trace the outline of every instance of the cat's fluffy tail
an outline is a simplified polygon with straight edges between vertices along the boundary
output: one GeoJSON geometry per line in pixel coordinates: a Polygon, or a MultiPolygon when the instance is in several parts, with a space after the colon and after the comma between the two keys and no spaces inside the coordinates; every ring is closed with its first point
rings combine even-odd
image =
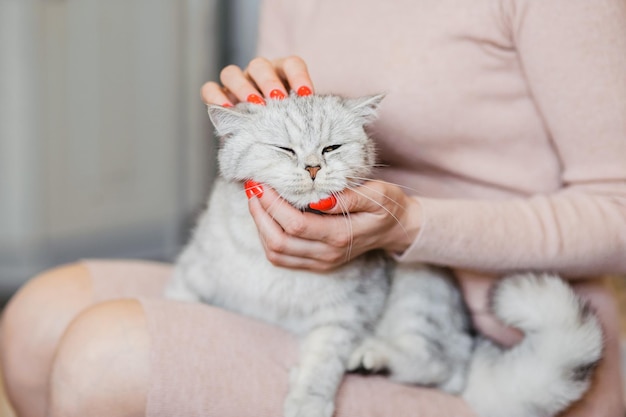
{"type": "Polygon", "coordinates": [[[603,335],[597,317],[573,292],[571,288],[559,278],[551,275],[522,274],[504,279],[495,289],[492,300],[494,314],[506,324],[519,329],[525,333],[524,341],[510,349],[504,349],[486,340],[480,340],[476,347],[463,396],[481,417],[541,417],[554,415],[582,396],[589,385],[592,372],[601,357],[603,348],[603,335]]]}

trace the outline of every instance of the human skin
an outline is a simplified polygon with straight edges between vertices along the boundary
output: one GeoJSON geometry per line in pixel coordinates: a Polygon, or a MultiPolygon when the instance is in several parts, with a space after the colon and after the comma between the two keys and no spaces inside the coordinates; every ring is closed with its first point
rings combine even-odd
{"type": "MultiPolygon", "coordinates": [[[[347,260],[373,249],[381,249],[391,252],[400,253],[407,249],[419,233],[420,225],[420,213],[419,202],[405,193],[396,185],[380,181],[370,181],[355,189],[347,190],[340,194],[336,206],[324,211],[328,214],[349,213],[349,223],[341,216],[321,216],[310,213],[304,213],[286,204],[274,204],[280,197],[270,189],[264,190],[263,197],[250,199],[250,211],[256,223],[265,246],[268,259],[277,266],[311,270],[320,272],[336,268],[347,260]]],[[[260,95],[267,97],[284,97],[288,94],[286,86],[295,91],[313,94],[314,88],[303,60],[296,56],[272,61],[262,58],[254,59],[245,71],[233,65],[223,68],[220,77],[224,87],[214,82],[206,83],[202,89],[203,100],[208,104],[232,105],[239,101],[257,102],[260,95]]]]}
{"type": "MultiPolygon", "coordinates": [[[[3,316],[0,354],[8,394],[20,417],[35,417],[44,415],[94,417],[116,415],[145,416],[146,397],[151,385],[149,363],[151,342],[144,312],[136,299],[123,299],[94,304],[91,275],[83,266],[76,264],[45,272],[25,285],[5,309],[3,316]],[[76,402],[79,391],[85,401],[76,402]],[[110,358],[115,358],[117,366],[113,366],[110,358]]],[[[250,198],[250,209],[260,227],[259,232],[264,239],[272,234],[280,243],[274,249],[277,263],[289,261],[324,269],[345,261],[346,238],[331,237],[347,227],[346,219],[335,216],[304,215],[285,206],[279,211],[275,192],[265,188],[263,195],[250,198]],[[298,255],[310,250],[314,252],[326,248],[327,252],[318,261],[298,255]]],[[[603,417],[623,416],[619,362],[619,333],[615,305],[599,280],[571,282],[577,293],[588,301],[603,323],[606,339],[604,358],[598,369],[590,392],[564,415],[568,417],[598,416],[603,417]]],[[[339,213],[341,209],[355,212],[348,221],[364,223],[352,229],[361,235],[353,240],[363,251],[380,241],[389,251],[402,251],[411,235],[419,230],[420,221],[419,205],[410,206],[411,202],[398,187],[385,183],[373,182],[361,192],[377,200],[381,193],[401,203],[415,218],[403,217],[402,210],[387,212],[358,193],[347,194],[343,202],[327,212],[339,213]],[[392,213],[406,230],[401,231],[392,213]]],[[[512,344],[519,335],[499,325],[488,312],[488,291],[497,278],[471,277],[463,270],[466,279],[461,280],[466,298],[470,302],[476,327],[497,341],[512,344]]],[[[204,89],[206,102],[232,105],[240,100],[231,92],[225,92],[219,84],[209,83],[204,89]]],[[[260,99],[271,97],[276,84],[257,90],[249,85],[250,79],[240,81],[240,97],[256,93],[260,99]]],[[[276,74],[290,73],[284,66],[303,70],[295,58],[274,62],[280,68],[265,76],[274,83],[282,78],[276,74]]],[[[290,74],[294,86],[306,86],[312,93],[313,87],[300,71],[299,75],[290,74]]]]}
{"type": "MultiPolygon", "coordinates": [[[[418,200],[410,197],[396,185],[381,181],[369,181],[356,190],[346,190],[339,199],[341,203],[324,212],[328,214],[350,213],[348,221],[340,216],[322,216],[298,211],[287,204],[275,204],[280,197],[270,188],[249,199],[249,209],[257,225],[261,239],[266,243],[266,257],[277,266],[323,271],[334,268],[352,257],[373,249],[383,249],[389,252],[401,253],[408,248],[419,232],[421,224],[420,207],[418,200]],[[346,234],[352,235],[348,240],[346,234]]],[[[220,75],[221,84],[214,82],[206,83],[201,90],[204,103],[231,106],[243,100],[261,105],[265,102],[257,98],[278,99],[286,96],[290,90],[307,95],[315,91],[305,62],[300,57],[293,56],[272,61],[261,57],[255,58],[244,71],[233,65],[224,68],[220,75]]],[[[573,287],[597,312],[603,325],[607,342],[603,361],[597,369],[594,383],[589,393],[564,415],[573,417],[594,415],[603,416],[621,416],[623,412],[619,366],[619,352],[617,314],[614,310],[614,303],[598,280],[572,282],[573,287]]],[[[484,277],[469,271],[463,271],[467,278],[460,280],[462,290],[472,312],[474,326],[488,337],[506,346],[512,346],[524,337],[519,331],[503,326],[489,312],[489,292],[499,277],[484,277]]]]}

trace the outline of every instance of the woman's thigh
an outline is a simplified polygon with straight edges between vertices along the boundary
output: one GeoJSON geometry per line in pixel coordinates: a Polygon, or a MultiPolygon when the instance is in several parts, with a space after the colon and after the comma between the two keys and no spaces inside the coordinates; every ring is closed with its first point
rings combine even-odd
{"type": "MultiPolygon", "coordinates": [[[[112,313],[124,315],[122,304],[131,307],[128,319],[133,323],[145,323],[147,337],[137,355],[148,355],[149,375],[146,384],[146,415],[150,417],[171,416],[261,417],[282,415],[282,404],[287,392],[290,368],[297,363],[298,347],[296,339],[280,329],[206,305],[177,302],[163,299],[162,292],[172,268],[168,265],[135,261],[87,261],[68,267],[73,274],[61,273],[26,294],[29,301],[47,293],[50,304],[43,306],[30,317],[35,322],[56,321],[57,330],[47,336],[47,343],[23,359],[46,369],[39,376],[45,380],[46,389],[53,365],[51,361],[60,339],[65,340],[58,357],[68,357],[55,367],[55,375],[92,376],[84,366],[77,367],[79,357],[84,361],[92,361],[92,356],[83,353],[81,337],[87,337],[92,348],[103,347],[103,354],[118,352],[125,338],[111,338],[115,331],[93,333],[90,329],[107,327],[93,324],[102,321],[112,326],[126,322],[123,317],[114,317],[112,313]],[[132,304],[124,301],[109,303],[105,301],[130,298],[139,300],[144,318],[132,304]],[[51,294],[46,291],[55,286],[57,293],[51,294]],[[60,310],[66,311],[60,321],[60,310]]],[[[456,416],[460,417],[473,415],[461,400],[435,390],[397,385],[379,377],[348,376],[340,388],[337,401],[337,416],[456,416]]],[[[107,366],[109,386],[120,386],[116,382],[128,381],[128,368],[107,366]]],[[[52,391],[55,399],[67,399],[63,386],[52,391]]],[[[97,389],[88,394],[106,400],[97,389]]],[[[114,354],[123,364],[125,356],[114,354]]],[[[30,404],[36,396],[29,396],[30,404]]],[[[77,385],[85,386],[77,379],[77,385]]],[[[26,330],[30,324],[23,323],[26,330]]]]}
{"type": "Polygon", "coordinates": [[[171,269],[170,265],[137,261],[83,261],[46,271],[26,283],[10,301],[3,313],[2,322],[1,353],[2,367],[8,393],[12,403],[20,415],[27,416],[45,415],[50,376],[59,341],[69,325],[81,312],[102,301],[125,297],[148,296],[159,296],[171,269]]]}
{"type": "MultiPolygon", "coordinates": [[[[253,416],[257,417],[282,415],[282,403],[287,394],[290,368],[298,362],[298,344],[293,336],[275,327],[210,306],[155,299],[141,299],[147,320],[151,343],[151,384],[148,394],[147,417],[155,417],[176,415],[194,417],[238,417],[253,416]]],[[[473,415],[461,399],[430,389],[398,385],[380,377],[369,377],[350,375],[345,378],[337,397],[337,416],[398,416],[455,416],[460,417],[473,415]]]]}

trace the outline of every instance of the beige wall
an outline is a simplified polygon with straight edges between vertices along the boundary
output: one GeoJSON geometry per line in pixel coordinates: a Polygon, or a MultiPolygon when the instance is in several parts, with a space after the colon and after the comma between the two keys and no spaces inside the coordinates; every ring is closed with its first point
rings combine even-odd
{"type": "Polygon", "coordinates": [[[203,203],[213,171],[213,141],[209,138],[210,126],[198,92],[203,82],[216,77],[218,69],[218,30],[220,26],[217,1],[127,0],[85,0],[75,1],[1,0],[0,5],[0,291],[12,290],[29,275],[49,266],[83,257],[143,257],[169,259],[177,252],[193,215],[203,203]]]}

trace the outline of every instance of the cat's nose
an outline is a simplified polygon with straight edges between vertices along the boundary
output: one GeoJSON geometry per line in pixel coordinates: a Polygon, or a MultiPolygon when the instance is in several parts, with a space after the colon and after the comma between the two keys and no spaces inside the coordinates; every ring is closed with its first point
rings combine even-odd
{"type": "Polygon", "coordinates": [[[321,168],[320,164],[315,166],[306,166],[305,168],[309,173],[312,180],[315,180],[317,174],[321,168]]]}

